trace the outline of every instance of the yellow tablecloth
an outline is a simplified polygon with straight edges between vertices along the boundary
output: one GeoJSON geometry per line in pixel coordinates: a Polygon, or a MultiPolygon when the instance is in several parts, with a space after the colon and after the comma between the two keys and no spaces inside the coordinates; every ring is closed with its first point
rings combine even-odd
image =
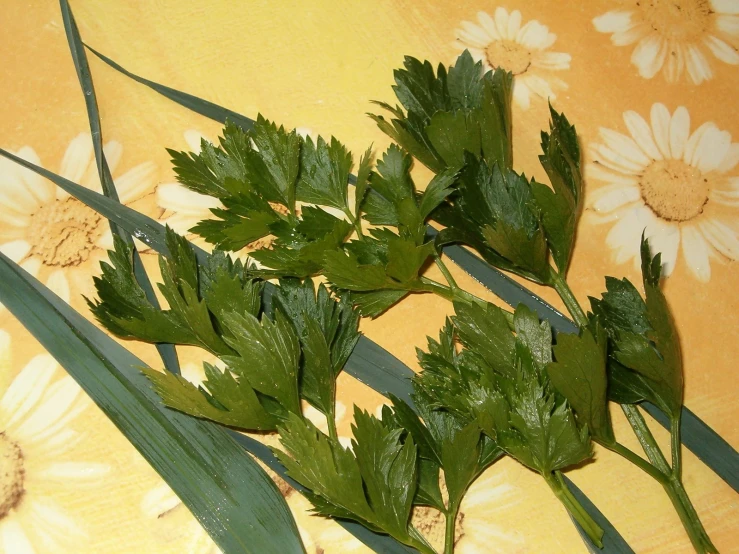
{"type": "MultiPolygon", "coordinates": [[[[672,272],[664,285],[680,330],[686,364],[686,404],[734,446],[739,446],[736,403],[739,254],[739,128],[735,98],[739,79],[739,4],[738,0],[520,1],[425,2],[413,0],[277,2],[75,1],[72,6],[84,40],[136,73],[252,116],[258,113],[311,134],[335,135],[358,154],[373,142],[378,152],[389,142],[365,115],[373,98],[392,102],[393,71],[406,55],[449,64],[464,47],[488,63],[498,63],[518,74],[513,105],[515,166],[546,182],[537,160],[539,131],[548,125],[547,97],[576,124],[584,150],[587,202],[569,276],[580,301],[603,290],[603,274],[640,279],[634,262],[640,234],[645,226],[672,272]]],[[[1,475],[0,551],[10,554],[33,552],[179,553],[216,551],[204,532],[126,440],[7,311],[0,309],[0,455],[21,461],[22,473],[1,475]]],[[[85,107],[68,50],[57,2],[19,2],[10,0],[1,9],[0,145],[87,186],[97,186],[85,107]]],[[[164,147],[183,149],[219,134],[219,126],[176,105],[91,58],[108,155],[123,202],[185,231],[207,209],[175,183],[164,147]]],[[[110,241],[104,221],[42,180],[0,160],[0,248],[85,314],[84,294],[91,295],[91,278],[110,241]]],[[[576,530],[543,481],[512,460],[505,458],[474,484],[463,506],[458,552],[586,552],[576,530]]],[[[569,473],[638,552],[691,552],[690,544],[661,487],[615,456],[597,448],[596,462],[569,473]]],[[[413,296],[377,320],[362,322],[364,333],[416,369],[415,348],[439,330],[451,307],[438,298],[413,296]]],[[[709,533],[722,553],[739,552],[737,494],[687,451],[683,478],[709,533]]],[[[365,548],[333,523],[306,515],[307,501],[286,490],[310,552],[361,552],[365,548]]],[[[346,408],[339,434],[349,435],[351,401],[375,410],[382,398],[343,375],[338,396],[346,408]]],[[[201,355],[183,348],[179,358],[193,376],[201,355]]],[[[619,412],[613,412],[619,437],[637,449],[619,412]]],[[[157,359],[151,347],[134,346],[136,352],[154,365],[157,359]]],[[[458,281],[482,295],[487,293],[457,270],[458,281]]],[[[441,534],[439,523],[428,513],[421,526],[441,534]]],[[[561,306],[549,291],[539,291],[549,302],[561,306]]],[[[146,265],[155,268],[154,255],[147,253],[146,265]]],[[[421,184],[429,173],[415,168],[421,184]]]]}

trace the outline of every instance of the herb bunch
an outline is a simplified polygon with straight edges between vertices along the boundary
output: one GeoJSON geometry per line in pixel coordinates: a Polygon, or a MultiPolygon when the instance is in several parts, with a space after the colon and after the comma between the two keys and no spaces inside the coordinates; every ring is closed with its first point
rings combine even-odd
{"type": "Polygon", "coordinates": [[[445,514],[447,525],[445,552],[452,553],[455,520],[462,496],[473,480],[504,452],[539,473],[596,544],[603,534],[566,487],[561,471],[592,458],[591,440],[625,457],[665,487],[697,552],[716,552],[682,485],[679,425],[684,389],[678,336],[660,285],[660,261],[642,238],[643,298],[629,280],[606,277],[606,292],[591,301],[591,314],[582,309],[566,281],[582,199],[580,152],[574,126],[552,108],[549,132],[542,132],[540,161],[550,179],[551,187],[516,172],[512,166],[510,99],[513,76],[500,69],[485,73],[466,51],[450,69],[406,57],[404,68],[395,71],[397,106],[379,103],[390,115],[371,115],[380,128],[395,141],[374,164],[371,149],[361,156],[355,181],[350,175],[354,158],[338,140],[306,139],[261,117],[249,132],[228,123],[218,146],[203,141],[200,154],[170,151],[179,181],[192,190],[218,198],[223,205],[191,230],[219,248],[201,266],[181,238],[170,232],[170,258],[162,260],[162,292],[171,309],[155,309],[136,286],[128,247],[120,242],[96,283],[99,301],[90,305],[100,321],[117,335],[146,341],[198,345],[224,360],[227,370],[206,366],[207,381],[198,388],[176,375],[146,370],[166,405],[240,429],[279,431],[285,451],[277,454],[291,476],[306,487],[318,514],[353,520],[426,553],[434,550],[409,522],[412,505],[430,505],[445,514]],[[356,409],[352,452],[339,445],[334,422],[335,379],[356,342],[358,314],[375,318],[410,293],[434,293],[454,302],[455,315],[419,357],[423,371],[413,380],[415,409],[396,398],[380,420],[356,409]],[[522,305],[511,313],[480,300],[458,286],[440,256],[442,246],[453,243],[469,246],[491,265],[557,291],[578,326],[579,334],[557,334],[522,305]],[[672,421],[671,463],[658,447],[637,405],[645,400],[656,404],[672,421]],[[609,401],[620,404],[647,455],[647,460],[617,442],[608,411],[609,401]],[[265,236],[271,245],[249,253],[259,267],[232,262],[221,250],[237,251],[265,236]],[[330,432],[326,436],[302,416],[299,400],[304,399],[326,415],[330,432]],[[419,192],[410,174],[414,157],[436,176],[419,192]],[[280,278],[270,310],[261,310],[262,279],[280,278]],[[433,281],[423,274],[434,262],[448,282],[433,281]],[[334,296],[321,284],[314,290],[313,276],[323,276],[334,296]],[[444,227],[437,233],[429,232],[429,220],[444,227]],[[438,484],[442,473],[446,496],[438,484]]]}

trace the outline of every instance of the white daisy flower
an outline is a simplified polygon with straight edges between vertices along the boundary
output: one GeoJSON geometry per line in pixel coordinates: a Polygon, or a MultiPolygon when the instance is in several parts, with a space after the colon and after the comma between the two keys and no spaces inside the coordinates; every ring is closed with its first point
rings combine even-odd
{"type": "MultiPolygon", "coordinates": [[[[99,262],[113,246],[112,234],[106,219],[49,181],[3,157],[0,161],[0,251],[34,275],[45,281],[46,285],[65,301],[70,302],[72,286],[84,292],[91,285],[91,275],[99,273],[99,262]]],[[[65,153],[58,173],[69,180],[101,193],[90,134],[81,133],[71,141],[65,153]]],[[[157,168],[151,161],[138,165],[114,179],[120,200],[123,204],[129,204],[141,198],[153,188],[157,168]]],[[[122,154],[122,145],[112,140],[103,147],[111,171],[114,175],[122,154]]],[[[31,147],[26,146],[15,152],[18,156],[39,166],[40,158],[31,147]]]]}
{"type": "MultiPolygon", "coordinates": [[[[66,461],[63,456],[81,437],[68,426],[89,404],[89,400],[70,376],[54,380],[58,366],[51,356],[44,354],[33,358],[5,389],[0,402],[0,552],[7,554],[31,554],[45,552],[76,552],[86,536],[85,530],[59,506],[53,496],[63,488],[91,484],[109,472],[109,466],[104,464],[66,461]]],[[[7,333],[0,331],[0,368],[5,376],[10,372],[10,338],[7,333]]]]}
{"type": "Polygon", "coordinates": [[[554,100],[556,96],[552,89],[552,84],[561,89],[567,89],[567,83],[549,74],[550,72],[570,69],[571,54],[548,51],[556,40],[556,35],[550,32],[548,27],[533,19],[522,25],[521,11],[515,10],[509,13],[506,9],[498,6],[493,17],[482,11],[477,14],[477,24],[465,20],[455,32],[456,36],[455,47],[468,50],[476,61],[482,61],[487,69],[501,67],[514,74],[513,97],[516,103],[524,110],[530,108],[530,97],[532,93],[545,99],[554,100]]]}
{"type": "Polygon", "coordinates": [[[661,70],[666,80],[671,83],[679,81],[684,72],[695,85],[714,77],[709,59],[711,54],[726,64],[739,65],[739,3],[735,0],[670,0],[632,1],[623,9],[609,11],[593,19],[594,26],[599,32],[611,34],[611,42],[617,46],[628,46],[637,43],[631,55],[631,63],[637,67],[642,77],[651,79],[661,70]]]}
{"type": "Polygon", "coordinates": [[[587,166],[587,177],[608,184],[589,194],[588,206],[601,216],[600,221],[617,221],[607,236],[607,245],[614,250],[616,263],[623,263],[631,259],[638,268],[640,236],[644,230],[654,252],[662,252],[664,274],[669,275],[674,268],[681,246],[688,268],[699,281],[708,282],[711,276],[710,258],[739,259],[739,222],[736,217],[739,204],[739,176],[731,175],[739,162],[739,143],[733,143],[729,132],[720,130],[713,122],[705,122],[691,133],[690,115],[685,107],[679,107],[671,115],[665,105],[657,103],[651,107],[650,124],[634,110],[623,113],[629,136],[610,129],[600,128],[601,144],[595,144],[589,149],[594,163],[587,166]]]}

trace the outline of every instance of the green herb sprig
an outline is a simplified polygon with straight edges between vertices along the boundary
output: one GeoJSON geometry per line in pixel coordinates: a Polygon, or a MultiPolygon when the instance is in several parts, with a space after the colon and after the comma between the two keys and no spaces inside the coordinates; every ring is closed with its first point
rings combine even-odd
{"type": "MultiPolygon", "coordinates": [[[[683,393],[682,368],[677,334],[659,284],[661,258],[651,256],[647,240],[641,240],[645,300],[629,282],[608,277],[602,299],[591,299],[592,313],[584,312],[566,281],[582,199],[580,155],[576,132],[565,116],[551,109],[550,130],[542,133],[540,160],[552,187],[516,173],[512,167],[510,98],[512,77],[501,69],[485,73],[466,51],[450,69],[409,58],[395,76],[399,107],[381,103],[392,117],[371,116],[395,142],[374,165],[370,149],[361,157],[353,200],[348,189],[353,156],[337,140],[305,139],[260,117],[250,132],[227,124],[218,147],[204,140],[200,154],[170,151],[179,180],[193,190],[217,197],[224,206],[191,230],[222,249],[237,250],[267,236],[272,243],[249,254],[261,267],[232,265],[216,252],[212,269],[196,269],[172,239],[172,262],[162,265],[163,288],[171,310],[158,312],[135,287],[120,243],[116,271],[108,267],[97,284],[100,302],[92,307],[103,324],[122,336],[200,346],[222,357],[229,369],[206,368],[209,383],[199,390],[175,376],[153,372],[150,376],[168,405],[207,419],[232,412],[252,429],[278,428],[287,452],[278,455],[296,479],[310,489],[318,514],[355,520],[427,553],[430,547],[407,522],[413,502],[433,506],[447,517],[447,552],[462,494],[477,475],[503,451],[540,474],[597,545],[602,532],[565,486],[561,471],[591,458],[591,439],[631,461],[665,487],[697,552],[716,552],[682,485],[679,424],[683,393]],[[353,303],[362,315],[375,317],[411,293],[434,293],[454,302],[456,316],[420,360],[424,370],[414,383],[417,414],[399,400],[378,420],[356,411],[354,455],[342,449],[332,426],[335,375],[346,360],[332,351],[333,331],[289,307],[313,297],[313,285],[287,284],[322,274],[346,307],[353,303]],[[441,259],[440,247],[452,243],[467,245],[493,266],[556,290],[580,329],[578,335],[559,334],[554,342],[549,327],[521,306],[512,313],[492,306],[459,288],[441,259]],[[234,295],[253,298],[260,278],[282,277],[282,289],[299,295],[277,305],[274,317],[258,318],[251,301],[241,300],[240,312],[228,311],[234,295]],[[660,407],[672,420],[671,464],[659,449],[637,406],[645,399],[660,407]],[[617,442],[608,412],[608,401],[620,404],[646,453],[646,460],[617,442]],[[329,436],[323,435],[301,417],[301,397],[328,416],[329,436]],[[423,192],[417,190],[410,173],[413,157],[436,173],[423,192]],[[423,274],[431,262],[438,266],[448,283],[433,281],[423,274]],[[433,220],[445,227],[434,237],[427,233],[426,223],[433,220]],[[443,502],[437,480],[442,469],[449,497],[443,502]],[[332,488],[332,481],[354,491],[351,500],[332,488]],[[257,358],[260,369],[238,362],[257,358]],[[393,513],[377,512],[382,501],[393,513]],[[323,453],[316,459],[307,458],[312,450],[323,453]]],[[[324,304],[333,302],[325,288],[318,288],[324,304]]]]}

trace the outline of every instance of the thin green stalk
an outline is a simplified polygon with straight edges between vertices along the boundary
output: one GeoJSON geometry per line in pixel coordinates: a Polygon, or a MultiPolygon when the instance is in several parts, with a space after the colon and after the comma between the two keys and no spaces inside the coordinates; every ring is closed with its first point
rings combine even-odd
{"type": "Polygon", "coordinates": [[[671,475],[672,471],[660,448],[657,444],[642,415],[637,406],[628,404],[621,404],[622,410],[626,416],[636,436],[650,461],[658,470],[667,475],[671,475]]]}
{"type": "Polygon", "coordinates": [[[552,269],[550,273],[551,282],[553,287],[560,297],[578,326],[582,329],[588,325],[588,320],[586,315],[566,281],[561,275],[552,269]]]}
{"type": "Polygon", "coordinates": [[[669,465],[646,423],[643,416],[636,405],[621,405],[623,410],[639,441],[652,464],[670,477],[666,483],[662,483],[696,551],[700,554],[706,554],[718,552],[709,537],[686,491],[678,475],[669,465]]]}
{"type": "Polygon", "coordinates": [[[603,547],[602,539],[604,532],[602,528],[597,524],[570,491],[563,479],[561,472],[558,471],[548,476],[544,475],[545,480],[559,500],[561,501],[571,515],[577,522],[589,537],[599,548],[603,547]]]}
{"type": "Polygon", "coordinates": [[[459,287],[456,282],[454,278],[446,265],[443,261],[441,255],[435,253],[434,259],[437,266],[447,281],[449,285],[452,290],[459,290],[459,287]]]}
{"type": "Polygon", "coordinates": [[[620,455],[630,462],[644,471],[653,478],[663,485],[667,483],[669,476],[663,473],[650,463],[634,452],[620,443],[615,441],[612,443],[606,443],[598,441],[601,445],[614,452],[620,455]]]}
{"type": "Polygon", "coordinates": [[[670,429],[671,437],[672,470],[672,474],[676,479],[681,480],[682,472],[682,460],[681,427],[681,418],[682,410],[678,410],[677,415],[670,417],[671,425],[670,429]]]}
{"type": "Polygon", "coordinates": [[[354,216],[354,215],[348,207],[345,207],[343,210],[344,213],[348,218],[351,224],[353,225],[359,240],[364,240],[364,237],[360,218],[354,216]]]}
{"type": "Polygon", "coordinates": [[[453,554],[454,550],[456,523],[459,505],[450,505],[445,514],[446,521],[444,554],[453,554]]]}
{"type": "Polygon", "coordinates": [[[338,437],[336,423],[334,413],[326,415],[327,424],[328,426],[329,436],[333,441],[338,441],[338,437]]]}

